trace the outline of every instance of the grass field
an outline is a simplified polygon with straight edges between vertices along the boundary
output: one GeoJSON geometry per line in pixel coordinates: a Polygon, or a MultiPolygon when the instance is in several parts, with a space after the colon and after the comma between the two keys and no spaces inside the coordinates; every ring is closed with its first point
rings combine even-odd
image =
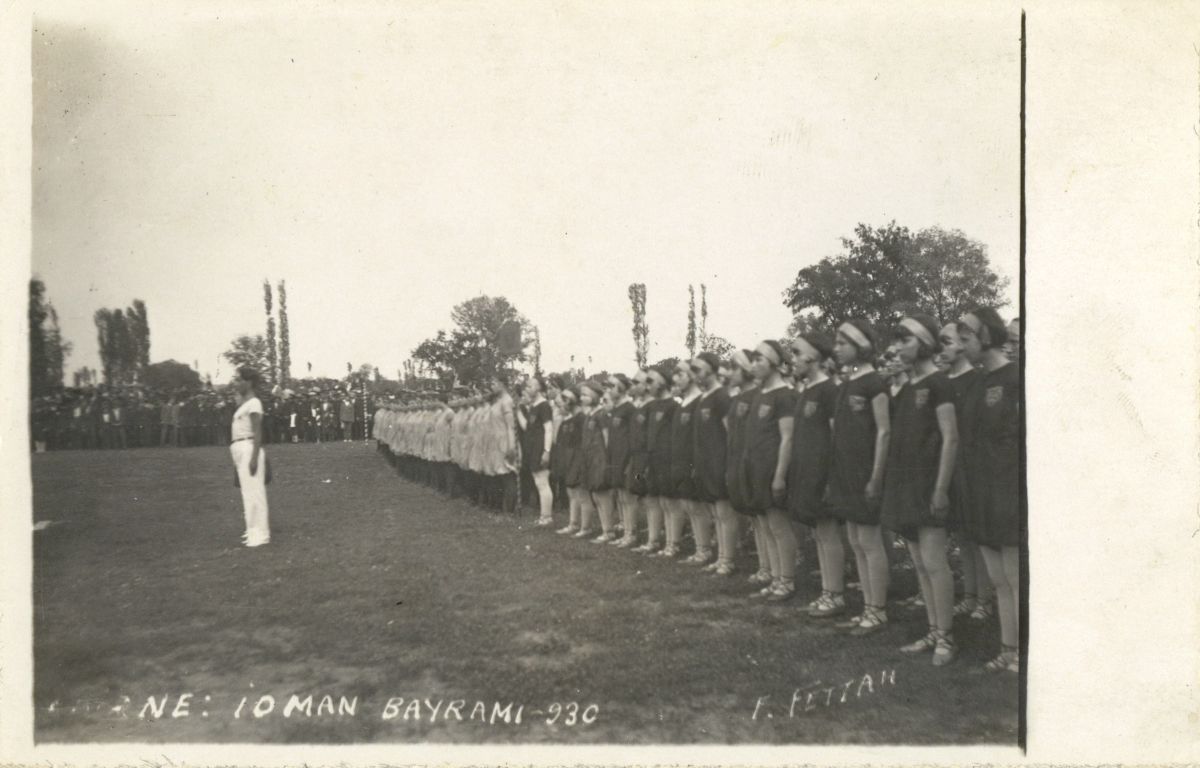
{"type": "Polygon", "coordinates": [[[608,743],[1016,743],[1017,679],[969,674],[997,650],[995,624],[962,625],[960,660],[943,670],[895,651],[924,629],[923,612],[893,610],[891,628],[870,638],[852,638],[799,614],[817,586],[803,566],[802,598],[777,606],[747,600],[746,555],[737,578],[718,580],[684,565],[560,537],[521,521],[490,514],[398,478],[371,444],[271,446],[274,481],[270,487],[272,544],[258,549],[240,548],[241,508],[226,448],[54,453],[32,456],[35,520],[55,523],[33,535],[36,741],[265,742],[321,743],[411,741],[608,743]]]}

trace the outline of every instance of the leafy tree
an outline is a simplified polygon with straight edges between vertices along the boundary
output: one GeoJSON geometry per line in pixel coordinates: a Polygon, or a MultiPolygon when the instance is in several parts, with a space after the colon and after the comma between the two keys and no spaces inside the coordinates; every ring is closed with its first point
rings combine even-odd
{"type": "Polygon", "coordinates": [[[695,303],[695,294],[694,287],[689,284],[688,289],[689,294],[688,317],[686,340],[685,346],[687,347],[690,357],[694,357],[696,349],[697,337],[696,312],[695,303]]]}
{"type": "Polygon", "coordinates": [[[58,320],[57,310],[48,302],[47,307],[48,316],[45,331],[46,368],[45,375],[46,384],[52,389],[62,386],[64,378],[66,358],[72,349],[72,345],[63,339],[58,320]]]}
{"type": "Polygon", "coordinates": [[[646,366],[648,358],[648,327],[646,323],[646,286],[642,283],[630,284],[628,291],[633,311],[633,336],[635,344],[635,359],[639,368],[646,366]]]}
{"type": "Polygon", "coordinates": [[[265,278],[263,282],[265,311],[267,316],[266,337],[265,342],[267,347],[266,351],[267,357],[267,367],[262,372],[267,381],[272,384],[277,380],[277,364],[276,329],[274,317],[272,315],[272,293],[270,283],[265,278]]]}
{"type": "Polygon", "coordinates": [[[831,330],[846,318],[858,317],[885,328],[896,323],[905,312],[924,311],[946,321],[961,307],[974,303],[999,304],[1008,282],[998,277],[987,264],[986,247],[956,230],[928,229],[914,235],[909,229],[892,222],[876,229],[864,224],[856,225],[854,238],[842,238],[843,253],[801,269],[792,285],[784,293],[784,304],[792,310],[794,318],[788,332],[793,334],[812,329],[831,330]]]}
{"type": "Polygon", "coordinates": [[[290,378],[290,341],[287,310],[287,298],[285,281],[281,280],[277,287],[279,302],[279,372],[280,382],[286,385],[290,378]]]}
{"type": "MultiPolygon", "coordinates": [[[[413,359],[424,364],[434,371],[439,378],[453,377],[454,365],[458,354],[449,335],[443,330],[439,330],[435,336],[422,342],[411,354],[413,359]]],[[[414,369],[410,370],[410,374],[415,378],[418,372],[414,369]]]]}
{"type": "Polygon", "coordinates": [[[135,299],[125,313],[127,326],[132,340],[131,356],[136,360],[136,367],[139,372],[143,372],[150,363],[150,336],[147,307],[141,299],[135,299]]]}
{"type": "Polygon", "coordinates": [[[48,384],[46,379],[47,365],[47,351],[44,325],[48,317],[45,296],[45,286],[39,279],[33,278],[29,285],[28,321],[29,343],[29,361],[30,391],[32,396],[37,397],[47,394],[48,384]]]}
{"type": "Polygon", "coordinates": [[[164,361],[156,362],[146,367],[142,381],[147,387],[163,391],[173,391],[184,389],[190,392],[198,391],[202,385],[201,379],[197,371],[183,363],[171,359],[164,361]]]}
{"type": "Polygon", "coordinates": [[[541,353],[540,332],[538,327],[534,326],[533,330],[532,353],[532,361],[535,375],[541,375],[541,353]]]}
{"type": "Polygon", "coordinates": [[[924,311],[945,323],[956,318],[973,305],[1002,305],[1009,281],[998,276],[990,267],[985,246],[959,231],[933,227],[922,231],[913,239],[906,262],[909,287],[914,295],[908,303],[901,305],[905,311],[924,311]]]}
{"type": "MultiPolygon", "coordinates": [[[[680,361],[680,358],[676,356],[671,356],[662,359],[654,363],[652,367],[661,367],[665,366],[669,371],[673,371],[680,361]]],[[[668,374],[668,385],[671,381],[671,376],[668,374]]]]}
{"type": "Polygon", "coordinates": [[[129,383],[136,378],[139,366],[140,348],[135,329],[131,329],[131,318],[120,308],[111,309],[101,308],[94,313],[104,380],[108,384],[117,385],[129,383]]]}
{"type": "Polygon", "coordinates": [[[532,342],[532,324],[504,297],[478,296],[456,305],[450,315],[456,327],[448,333],[441,330],[433,337],[422,342],[412,353],[413,358],[425,364],[444,380],[452,377],[464,385],[479,384],[500,372],[511,370],[515,364],[529,359],[524,351],[532,342]],[[521,330],[520,351],[507,351],[501,348],[500,341],[501,330],[510,323],[516,323],[521,330]]]}
{"type": "Polygon", "coordinates": [[[237,337],[232,341],[229,349],[222,353],[224,358],[236,369],[242,366],[249,366],[262,373],[270,364],[267,344],[262,335],[242,335],[237,337]]]}
{"type": "Polygon", "coordinates": [[[706,334],[700,349],[705,352],[710,352],[717,355],[721,359],[728,359],[736,351],[736,347],[732,343],[720,336],[706,334]]]}
{"type": "Polygon", "coordinates": [[[31,397],[40,397],[63,385],[65,360],[71,350],[71,344],[63,340],[59,326],[57,312],[53,306],[46,298],[45,284],[34,277],[29,284],[30,292],[28,310],[29,336],[29,380],[31,397]]]}

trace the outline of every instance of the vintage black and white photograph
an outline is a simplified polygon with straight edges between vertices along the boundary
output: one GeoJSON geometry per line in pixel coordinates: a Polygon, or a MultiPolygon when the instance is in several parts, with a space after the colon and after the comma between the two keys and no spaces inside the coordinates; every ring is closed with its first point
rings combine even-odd
{"type": "Polygon", "coordinates": [[[1026,542],[1022,336],[1022,17],[1019,7],[884,5],[594,2],[305,4],[163,1],[137,4],[36,3],[32,23],[32,271],[28,274],[33,720],[35,744],[1004,745],[1020,745],[1026,651],[1026,542]]]}

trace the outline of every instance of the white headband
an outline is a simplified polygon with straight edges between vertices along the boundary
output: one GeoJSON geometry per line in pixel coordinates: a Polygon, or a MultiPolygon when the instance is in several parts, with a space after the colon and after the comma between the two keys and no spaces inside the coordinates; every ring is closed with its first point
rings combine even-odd
{"type": "Polygon", "coordinates": [[[762,343],[757,347],[755,351],[763,356],[769,358],[778,367],[782,362],[779,355],[770,344],[762,343]]]}
{"type": "Polygon", "coordinates": [[[854,325],[846,321],[838,328],[838,332],[844,335],[861,348],[868,349],[873,349],[874,346],[862,331],[854,325]]]}
{"type": "Polygon", "coordinates": [[[904,317],[900,322],[900,326],[908,330],[928,347],[932,349],[937,349],[938,345],[935,339],[925,326],[913,318],[909,317],[904,317]]]}
{"type": "Polygon", "coordinates": [[[822,356],[820,352],[805,339],[801,337],[795,340],[794,345],[803,345],[805,356],[816,360],[820,360],[822,356]]]}

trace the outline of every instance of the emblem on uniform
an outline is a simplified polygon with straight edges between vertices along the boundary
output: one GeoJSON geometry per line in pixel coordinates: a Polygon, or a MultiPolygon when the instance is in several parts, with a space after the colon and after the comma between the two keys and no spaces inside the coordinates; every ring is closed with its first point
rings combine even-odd
{"type": "Polygon", "coordinates": [[[655,414],[655,419],[656,421],[660,421],[662,420],[664,416],[664,412],[658,410],[655,414]]]}
{"type": "Polygon", "coordinates": [[[985,395],[985,402],[988,407],[992,407],[999,403],[1003,398],[1003,385],[987,388],[985,395]]]}
{"type": "Polygon", "coordinates": [[[929,388],[923,388],[915,391],[915,405],[917,408],[921,408],[927,405],[929,396],[929,388]]]}
{"type": "Polygon", "coordinates": [[[622,422],[622,417],[618,416],[614,416],[612,422],[614,426],[621,426],[622,422]]]}
{"type": "Polygon", "coordinates": [[[850,395],[847,399],[852,410],[859,412],[863,411],[865,409],[867,402],[867,397],[856,395],[850,395]]]}
{"type": "Polygon", "coordinates": [[[749,408],[749,404],[745,402],[740,402],[737,406],[737,412],[739,417],[745,416],[749,408]]]}
{"type": "Polygon", "coordinates": [[[636,421],[640,424],[644,424],[646,420],[645,414],[639,413],[636,417],[636,421]]]}
{"type": "Polygon", "coordinates": [[[689,412],[685,412],[681,414],[681,424],[686,425],[690,422],[690,418],[691,414],[689,412]]]}
{"type": "Polygon", "coordinates": [[[758,415],[759,419],[764,419],[768,418],[771,412],[771,404],[760,404],[758,411],[758,415]]]}
{"type": "Polygon", "coordinates": [[[701,409],[700,412],[703,421],[707,422],[710,418],[711,414],[711,409],[701,409]]]}
{"type": "Polygon", "coordinates": [[[818,404],[814,401],[810,401],[805,403],[803,414],[805,418],[810,418],[815,415],[818,409],[818,404]]]}

